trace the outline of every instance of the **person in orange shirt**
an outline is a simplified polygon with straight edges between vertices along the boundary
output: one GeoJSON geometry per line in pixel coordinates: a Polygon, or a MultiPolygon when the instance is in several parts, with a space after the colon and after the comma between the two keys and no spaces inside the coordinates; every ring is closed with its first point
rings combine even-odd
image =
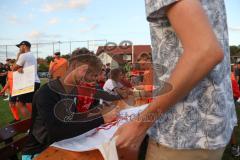
{"type": "Polygon", "coordinates": [[[144,90],[148,91],[152,91],[153,89],[153,73],[151,59],[150,55],[146,53],[142,53],[138,61],[138,63],[142,66],[140,67],[144,70],[143,75],[143,83],[142,83],[144,86],[144,90]]]}
{"type": "MultiPolygon", "coordinates": [[[[146,53],[142,53],[139,57],[138,59],[138,63],[140,68],[139,68],[141,73],[142,79],[141,77],[142,81],[139,86],[134,87],[139,90],[144,90],[146,92],[152,92],[153,90],[153,73],[151,59],[150,55],[146,53]]],[[[147,103],[150,103],[152,100],[152,98],[148,98],[147,101],[147,103]]]]}
{"type": "Polygon", "coordinates": [[[13,77],[12,64],[10,66],[11,71],[8,71],[7,76],[7,82],[2,90],[1,89],[0,95],[3,95],[6,90],[9,89],[10,98],[9,99],[9,106],[11,111],[14,118],[14,119],[13,123],[19,121],[20,119],[16,105],[17,97],[18,96],[12,96],[13,81],[13,77]]]}
{"type": "Polygon", "coordinates": [[[66,72],[68,64],[67,60],[65,58],[61,58],[60,56],[61,54],[60,52],[56,52],[55,54],[54,52],[54,58],[51,62],[50,61],[49,72],[51,79],[56,79],[62,77],[66,72]]]}

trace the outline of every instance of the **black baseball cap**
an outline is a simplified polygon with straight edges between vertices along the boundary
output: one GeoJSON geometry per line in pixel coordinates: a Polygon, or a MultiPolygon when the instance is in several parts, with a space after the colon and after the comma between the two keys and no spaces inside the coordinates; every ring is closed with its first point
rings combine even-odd
{"type": "Polygon", "coordinates": [[[30,48],[31,46],[30,42],[26,41],[23,41],[15,46],[19,47],[18,48],[22,45],[25,45],[30,48]]]}
{"type": "Polygon", "coordinates": [[[55,52],[54,55],[60,56],[62,54],[59,52],[55,52]]]}

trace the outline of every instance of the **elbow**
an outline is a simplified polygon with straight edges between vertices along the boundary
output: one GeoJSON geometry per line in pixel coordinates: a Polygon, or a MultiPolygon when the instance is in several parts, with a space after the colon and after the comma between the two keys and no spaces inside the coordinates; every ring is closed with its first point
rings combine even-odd
{"type": "Polygon", "coordinates": [[[222,48],[218,45],[208,45],[206,48],[201,51],[202,55],[203,55],[201,61],[207,63],[208,63],[213,66],[217,65],[217,64],[221,63],[224,58],[224,52],[222,48]]]}
{"type": "Polygon", "coordinates": [[[214,56],[215,54],[214,58],[215,56],[214,61],[216,65],[222,62],[224,58],[224,52],[222,48],[218,47],[214,52],[214,56]]]}

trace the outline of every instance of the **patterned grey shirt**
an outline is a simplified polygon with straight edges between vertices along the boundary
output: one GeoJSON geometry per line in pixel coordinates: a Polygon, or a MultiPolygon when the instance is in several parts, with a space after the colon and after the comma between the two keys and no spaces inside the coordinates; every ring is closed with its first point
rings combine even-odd
{"type": "MultiPolygon", "coordinates": [[[[155,122],[155,124],[150,128],[149,133],[150,137],[162,144],[171,148],[182,149],[194,148],[213,149],[224,147],[229,142],[233,128],[237,124],[236,115],[233,99],[230,77],[230,63],[227,26],[226,19],[226,14],[224,0],[200,0],[201,3],[207,15],[215,33],[224,51],[224,60],[213,69],[184,99],[173,106],[155,122]]],[[[147,18],[150,23],[151,34],[153,49],[153,63],[165,66],[168,70],[163,76],[159,76],[156,72],[156,77],[163,81],[169,77],[182,53],[182,49],[181,44],[169,22],[164,9],[171,4],[176,3],[178,0],[145,0],[146,4],[146,8],[147,18]]],[[[154,85],[159,85],[157,81],[154,85]]]]}

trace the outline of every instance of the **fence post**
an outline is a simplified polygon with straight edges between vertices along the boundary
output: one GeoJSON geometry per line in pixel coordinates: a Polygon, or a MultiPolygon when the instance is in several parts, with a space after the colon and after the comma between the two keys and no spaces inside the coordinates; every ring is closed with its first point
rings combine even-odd
{"type": "Polygon", "coordinates": [[[54,53],[54,41],[53,43],[53,55],[54,53]]]}
{"type": "Polygon", "coordinates": [[[70,55],[71,53],[71,40],[70,42],[70,55]]]}
{"type": "Polygon", "coordinates": [[[8,57],[8,48],[6,44],[6,60],[8,57]]]}
{"type": "Polygon", "coordinates": [[[60,43],[62,42],[58,41],[59,47],[59,52],[61,52],[60,47],[60,43]]]}
{"type": "Polygon", "coordinates": [[[38,43],[36,44],[37,54],[37,60],[38,58],[38,43]]]}

